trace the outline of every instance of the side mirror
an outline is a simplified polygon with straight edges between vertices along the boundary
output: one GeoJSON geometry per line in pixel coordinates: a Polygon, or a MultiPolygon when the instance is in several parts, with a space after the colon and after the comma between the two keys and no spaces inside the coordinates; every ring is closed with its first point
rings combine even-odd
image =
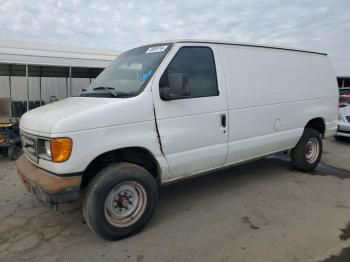
{"type": "Polygon", "coordinates": [[[188,96],[189,94],[188,90],[186,88],[186,78],[185,74],[181,73],[170,73],[170,74],[166,72],[167,76],[167,86],[160,86],[160,95],[163,100],[171,100],[183,97],[184,96],[188,96]]]}

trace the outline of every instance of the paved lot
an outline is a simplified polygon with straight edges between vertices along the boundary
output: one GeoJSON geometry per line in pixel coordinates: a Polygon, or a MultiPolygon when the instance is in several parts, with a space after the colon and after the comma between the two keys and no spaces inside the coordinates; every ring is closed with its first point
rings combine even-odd
{"type": "Polygon", "coordinates": [[[118,242],[107,242],[91,233],[83,221],[79,204],[62,205],[55,211],[37,202],[30,194],[26,193],[15,173],[14,163],[0,158],[0,261],[153,261],[260,261],[350,261],[349,255],[350,237],[350,201],[350,141],[339,142],[332,139],[325,141],[323,162],[312,175],[293,171],[287,158],[283,155],[264,159],[218,173],[182,182],[162,188],[158,208],[152,221],[140,234],[118,242]]]}

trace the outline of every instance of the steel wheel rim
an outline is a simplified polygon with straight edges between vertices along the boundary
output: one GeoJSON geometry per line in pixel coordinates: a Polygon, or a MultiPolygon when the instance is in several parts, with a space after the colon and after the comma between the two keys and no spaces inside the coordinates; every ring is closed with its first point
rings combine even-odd
{"type": "Polygon", "coordinates": [[[306,161],[311,164],[315,162],[317,159],[319,155],[320,150],[320,146],[318,141],[317,139],[313,137],[314,138],[310,138],[308,142],[306,144],[305,153],[306,161]]]}
{"type": "Polygon", "coordinates": [[[133,181],[126,181],[115,186],[109,193],[105,201],[104,208],[104,213],[107,220],[110,224],[116,227],[127,227],[132,225],[137,222],[144,212],[147,204],[147,195],[145,190],[142,185],[137,182],[133,181]]]}

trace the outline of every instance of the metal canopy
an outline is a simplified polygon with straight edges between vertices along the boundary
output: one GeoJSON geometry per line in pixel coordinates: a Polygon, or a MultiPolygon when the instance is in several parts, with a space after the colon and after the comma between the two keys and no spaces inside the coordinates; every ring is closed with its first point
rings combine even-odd
{"type": "Polygon", "coordinates": [[[341,89],[342,88],[350,87],[350,76],[339,76],[337,77],[338,85],[341,89]]]}
{"type": "Polygon", "coordinates": [[[4,76],[8,77],[9,96],[6,101],[10,101],[10,116],[19,115],[25,111],[43,105],[42,90],[42,78],[65,78],[65,87],[67,97],[72,95],[72,78],[82,78],[89,79],[91,84],[91,79],[96,78],[98,74],[116,58],[119,53],[115,51],[86,48],[67,47],[56,45],[49,45],[28,43],[24,42],[0,40],[0,76],[4,76]],[[22,77],[25,79],[26,93],[26,98],[22,101],[16,101],[12,100],[12,93],[13,81],[15,77],[22,77]],[[30,80],[33,76],[38,78],[39,97],[34,100],[30,98],[30,80]]]}
{"type": "MultiPolygon", "coordinates": [[[[28,65],[28,77],[63,77],[70,78],[69,71],[69,66],[64,67],[62,66],[48,66],[28,65]]],[[[0,64],[0,76],[26,76],[26,65],[10,64],[0,64]]],[[[98,68],[72,67],[72,78],[96,78],[99,73],[104,69],[102,68],[98,68]]]]}
{"type": "Polygon", "coordinates": [[[43,65],[61,66],[84,67],[105,67],[116,58],[119,52],[108,50],[86,48],[68,47],[56,45],[36,44],[16,41],[0,40],[0,63],[16,64],[43,65]]]}

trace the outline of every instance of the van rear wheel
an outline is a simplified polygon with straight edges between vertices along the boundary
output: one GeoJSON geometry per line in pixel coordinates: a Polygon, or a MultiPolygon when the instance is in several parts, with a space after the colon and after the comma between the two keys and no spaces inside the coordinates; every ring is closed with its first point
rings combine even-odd
{"type": "Polygon", "coordinates": [[[83,214],[89,228],[103,238],[107,240],[117,240],[134,234],[140,231],[147,223],[151,218],[156,206],[158,198],[158,187],[156,181],[148,171],[142,167],[131,163],[118,163],[110,166],[100,171],[89,183],[85,197],[83,201],[83,214]]]}
{"type": "Polygon", "coordinates": [[[316,129],[306,128],[301,138],[296,146],[292,149],[291,153],[291,157],[292,163],[294,168],[305,172],[309,172],[314,170],[318,164],[321,158],[322,154],[322,142],[320,133],[316,129]]]}

